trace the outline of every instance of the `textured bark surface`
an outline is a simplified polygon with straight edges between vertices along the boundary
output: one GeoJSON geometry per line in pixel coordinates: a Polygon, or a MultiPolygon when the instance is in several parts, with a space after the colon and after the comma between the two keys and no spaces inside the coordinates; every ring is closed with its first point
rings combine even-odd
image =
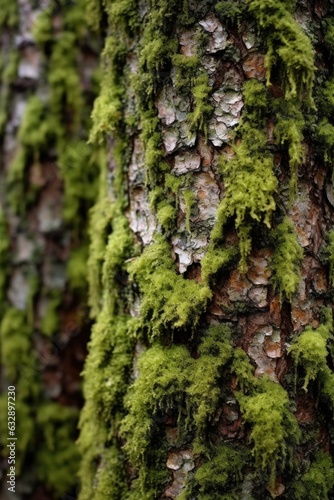
{"type": "MultiPolygon", "coordinates": [[[[107,138],[110,214],[97,207],[112,224],[103,256],[92,242],[91,259],[98,273],[91,277],[91,304],[96,318],[85,371],[85,406],[81,416],[82,486],[80,498],[174,499],[333,498],[332,426],[333,388],[331,227],[333,223],[331,165],[333,27],[331,2],[248,1],[244,2],[148,2],[113,2],[105,4],[110,31],[105,50],[105,75],[100,96],[94,106],[93,140],[107,138]]],[[[107,219],[98,230],[92,229],[92,241],[101,241],[101,230],[107,239],[107,219]]]]}
{"type": "MultiPolygon", "coordinates": [[[[92,112],[92,125],[80,113],[83,98],[92,105],[91,72],[96,56],[81,28],[83,5],[62,4],[51,14],[52,26],[40,24],[37,33],[41,51],[31,42],[22,44],[17,76],[8,80],[3,74],[3,92],[11,94],[3,134],[3,179],[13,179],[6,193],[0,230],[9,235],[11,253],[5,243],[0,250],[5,295],[1,330],[3,343],[11,336],[9,306],[25,313],[24,320],[34,327],[29,341],[45,356],[51,344],[41,326],[47,300],[58,298],[42,290],[62,292],[54,309],[61,322],[49,336],[71,323],[80,334],[70,341],[60,355],[43,365],[38,391],[21,396],[45,435],[55,435],[55,428],[44,430],[42,402],[52,401],[65,410],[54,426],[61,429],[77,392],[78,371],[89,324],[86,318],[79,328],[78,309],[86,310],[83,277],[88,274],[91,336],[84,372],[84,405],[80,419],[80,499],[144,500],[171,499],[330,499],[334,496],[333,431],[334,390],[332,305],[334,259],[332,153],[334,141],[334,9],[331,1],[256,0],[244,1],[172,1],[87,0],[87,19],[98,37],[104,38],[102,84],[92,112]],[[23,109],[31,88],[43,97],[51,88],[46,103],[55,119],[56,136],[42,130],[33,139],[20,124],[24,123],[23,109]],[[74,35],[76,51],[63,68],[61,62],[72,43],[52,52],[67,33],[74,35]],[[20,142],[27,155],[23,175],[11,160],[20,142]],[[27,266],[41,278],[32,295],[27,266]],[[10,199],[27,202],[16,216],[10,199]],[[94,202],[89,219],[89,250],[87,258],[87,211],[94,202]],[[65,272],[70,252],[79,258],[65,272]],[[90,149],[85,153],[84,142],[90,128],[90,149]],[[74,60],[79,61],[76,76],[70,73],[74,60]],[[33,185],[39,186],[37,199],[30,193],[33,185]],[[58,160],[62,177],[53,174],[58,160]],[[81,97],[76,91],[80,80],[84,88],[81,97]],[[46,84],[41,75],[55,75],[46,84]],[[38,260],[33,260],[36,246],[40,248],[38,260]]],[[[66,490],[57,488],[58,479],[47,473],[21,498],[60,498],[66,490]]],[[[20,383],[22,375],[14,369],[21,351],[9,345],[4,359],[4,383],[20,383]]],[[[5,54],[14,27],[5,19],[2,41],[5,54]]],[[[18,25],[20,34],[31,31],[25,13],[18,25]]],[[[34,128],[47,121],[41,114],[34,128]]],[[[33,450],[31,441],[22,456],[33,450]]],[[[21,3],[20,14],[29,6],[21,3]]]]}

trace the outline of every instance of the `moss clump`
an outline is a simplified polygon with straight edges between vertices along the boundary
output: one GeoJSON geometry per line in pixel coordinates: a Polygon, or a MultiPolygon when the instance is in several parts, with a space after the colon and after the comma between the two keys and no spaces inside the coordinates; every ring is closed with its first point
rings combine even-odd
{"type": "Polygon", "coordinates": [[[233,1],[229,0],[222,0],[224,1],[220,1],[216,4],[215,9],[222,19],[225,22],[229,23],[229,22],[233,23],[237,20],[239,19],[243,9],[242,5],[233,1]]]}
{"type": "Polygon", "coordinates": [[[311,94],[314,76],[314,51],[310,40],[301,27],[295,20],[291,11],[295,3],[295,0],[251,0],[249,3],[249,10],[255,17],[261,28],[265,31],[268,50],[266,57],[267,79],[269,84],[272,69],[279,61],[284,72],[285,95],[286,99],[291,99],[296,98],[301,100],[304,91],[309,102],[312,102],[311,94]]]}
{"type": "Polygon", "coordinates": [[[140,358],[138,365],[139,376],[126,397],[129,414],[125,418],[122,424],[122,432],[127,440],[125,448],[132,462],[137,465],[142,462],[149,447],[154,428],[153,415],[172,409],[180,412],[185,405],[185,394],[187,386],[187,372],[191,359],[187,350],[184,346],[172,346],[168,348],[158,345],[152,345],[140,358]]]}
{"type": "Polygon", "coordinates": [[[305,372],[305,379],[303,387],[306,390],[310,381],[318,378],[321,384],[322,392],[328,397],[334,406],[334,376],[327,364],[328,351],[327,344],[328,340],[332,337],[333,326],[331,309],[328,308],[324,310],[324,321],[316,330],[311,327],[307,327],[304,332],[297,337],[292,344],[289,351],[293,358],[297,368],[300,364],[305,372]]]}
{"type": "Polygon", "coordinates": [[[47,106],[38,98],[33,95],[28,101],[18,133],[19,147],[10,165],[8,175],[6,180],[9,192],[8,197],[9,201],[16,212],[23,213],[28,203],[34,196],[32,188],[29,184],[28,177],[28,166],[33,162],[38,163],[49,147],[54,144],[59,130],[57,123],[47,112],[47,106]]]}
{"type": "Polygon", "coordinates": [[[18,135],[20,142],[27,152],[27,154],[31,154],[37,160],[50,143],[54,142],[57,129],[55,120],[49,115],[46,104],[39,98],[33,95],[29,100],[21,123],[18,135]]]}
{"type": "Polygon", "coordinates": [[[155,461],[154,457],[159,455],[164,446],[159,423],[163,421],[163,415],[174,413],[178,415],[178,425],[179,439],[191,431],[195,433],[195,454],[208,453],[208,442],[206,434],[207,428],[222,398],[219,382],[223,375],[223,369],[231,359],[233,352],[230,340],[231,330],[226,326],[211,327],[199,346],[199,359],[193,359],[185,346],[173,346],[167,347],[155,344],[148,349],[140,358],[138,362],[138,369],[139,375],[126,397],[128,412],[122,423],[122,433],[126,440],[125,448],[131,461],[139,468],[139,476],[142,482],[141,491],[145,492],[145,475],[155,461]]]}
{"type": "Polygon", "coordinates": [[[93,125],[90,134],[90,142],[102,142],[108,133],[117,131],[121,126],[123,113],[123,100],[125,91],[124,87],[122,67],[124,69],[126,51],[122,41],[111,36],[106,39],[104,49],[102,53],[102,61],[105,68],[102,81],[100,94],[94,103],[94,108],[92,114],[92,119],[93,125]]]}
{"type": "Polygon", "coordinates": [[[97,202],[91,210],[91,216],[89,233],[90,235],[90,243],[88,265],[88,280],[90,289],[89,298],[89,304],[91,308],[91,316],[96,318],[101,306],[101,273],[104,257],[108,234],[114,209],[114,208],[107,196],[97,202]]]}
{"type": "Polygon", "coordinates": [[[8,264],[10,256],[10,243],[7,226],[6,219],[4,211],[0,207],[0,314],[2,315],[4,307],[6,301],[5,294],[5,288],[7,280],[8,274],[8,264]]]}
{"type": "Polygon", "coordinates": [[[329,454],[322,451],[319,451],[315,456],[308,469],[303,476],[294,482],[294,497],[297,500],[303,500],[308,497],[311,500],[317,500],[320,498],[325,500],[329,500],[333,492],[334,482],[334,466],[332,458],[329,454]]]}
{"type": "Polygon", "coordinates": [[[282,298],[283,294],[290,300],[298,288],[301,280],[300,266],[303,255],[303,251],[298,242],[297,237],[292,223],[286,216],[283,221],[272,231],[271,236],[274,248],[274,253],[271,262],[271,267],[273,271],[272,283],[280,292],[282,298]]]}
{"type": "Polygon", "coordinates": [[[57,403],[49,402],[40,405],[37,412],[37,416],[36,420],[43,443],[37,451],[38,478],[59,496],[70,490],[76,484],[76,474],[78,466],[79,453],[73,440],[77,418],[77,410],[72,408],[62,406],[57,403]]]}
{"type": "Polygon", "coordinates": [[[333,17],[328,17],[325,21],[326,25],[325,42],[326,46],[330,53],[333,58],[334,54],[334,21],[333,17]]]}
{"type": "Polygon", "coordinates": [[[233,352],[230,340],[231,331],[229,327],[224,325],[210,328],[208,335],[204,337],[199,347],[199,351],[200,357],[193,363],[193,367],[189,372],[188,376],[189,380],[189,387],[187,390],[188,402],[196,431],[196,438],[193,445],[194,450],[197,454],[206,453],[208,445],[207,425],[217,408],[218,404],[222,397],[222,392],[218,381],[222,378],[222,373],[223,369],[232,358],[233,352]]]}
{"type": "Polygon", "coordinates": [[[11,2],[7,2],[6,0],[0,0],[0,27],[3,28],[7,27],[10,28],[16,28],[18,24],[19,20],[19,10],[17,1],[15,0],[11,2]]]}
{"type": "Polygon", "coordinates": [[[202,279],[204,283],[209,283],[210,281],[218,271],[225,268],[231,264],[239,254],[238,249],[233,247],[225,249],[216,249],[210,244],[206,253],[201,262],[202,268],[202,279]]]}
{"type": "Polygon", "coordinates": [[[87,264],[88,258],[88,246],[82,243],[79,247],[71,251],[70,257],[67,263],[67,276],[70,288],[74,291],[79,292],[86,291],[88,280],[87,264]]]}
{"type": "Polygon", "coordinates": [[[93,204],[96,199],[98,191],[99,166],[94,159],[94,155],[91,147],[84,141],[75,140],[77,141],[67,141],[66,147],[61,153],[59,157],[59,165],[60,173],[64,183],[64,206],[63,210],[64,220],[74,226],[76,222],[79,226],[82,222],[78,214],[86,213],[93,204]]]}
{"type": "Polygon", "coordinates": [[[333,286],[334,282],[334,231],[333,229],[329,231],[328,236],[328,243],[325,249],[325,254],[326,254],[329,266],[329,279],[332,286],[333,286]]]}
{"type": "Polygon", "coordinates": [[[2,363],[6,370],[7,375],[9,379],[14,381],[18,378],[21,366],[31,366],[31,346],[32,330],[30,326],[28,325],[25,313],[15,308],[8,308],[6,311],[1,323],[0,330],[0,334],[2,350],[2,363]]]}
{"type": "Polygon", "coordinates": [[[218,208],[217,221],[212,231],[211,237],[213,249],[223,238],[223,230],[225,225],[230,217],[235,217],[235,225],[240,241],[239,245],[241,257],[239,268],[244,273],[247,269],[247,258],[251,249],[251,230],[254,222],[262,222],[269,228],[271,224],[271,216],[276,206],[274,196],[277,186],[277,180],[274,174],[273,154],[267,149],[267,140],[265,132],[265,120],[268,96],[264,85],[254,80],[250,80],[244,85],[245,114],[242,122],[237,129],[243,139],[233,146],[234,155],[229,161],[222,155],[221,162],[221,169],[223,176],[225,188],[225,195],[218,208]]]}
{"type": "Polygon", "coordinates": [[[263,222],[269,228],[271,223],[270,218],[276,206],[274,196],[277,186],[277,180],[273,172],[273,156],[269,153],[263,155],[263,149],[266,143],[266,137],[256,130],[257,141],[250,137],[234,147],[234,155],[230,161],[222,160],[221,164],[225,187],[225,196],[219,206],[217,214],[217,222],[212,232],[212,238],[214,243],[219,241],[222,236],[222,229],[230,216],[235,216],[235,224],[240,240],[240,252],[241,256],[240,269],[243,273],[247,270],[246,260],[251,248],[251,239],[250,234],[252,221],[263,222]]]}
{"type": "Polygon", "coordinates": [[[256,466],[264,469],[269,467],[270,473],[271,485],[275,480],[277,463],[280,462],[282,467],[284,468],[287,455],[290,448],[297,444],[300,437],[300,432],[297,421],[293,414],[291,413],[288,395],[282,386],[265,378],[258,380],[256,393],[249,396],[239,394],[238,398],[241,405],[244,421],[252,425],[250,437],[254,444],[252,452],[255,458],[256,466]]]}
{"type": "Polygon", "coordinates": [[[42,333],[47,336],[51,336],[57,332],[59,325],[59,308],[62,302],[62,296],[61,292],[57,291],[51,291],[47,297],[47,302],[45,314],[42,318],[40,328],[42,333]]]}
{"type": "Polygon", "coordinates": [[[163,201],[158,204],[157,218],[159,222],[163,229],[167,231],[171,229],[174,225],[177,214],[176,208],[166,201],[163,201]]]}
{"type": "Polygon", "coordinates": [[[163,333],[171,333],[175,330],[184,328],[192,325],[192,329],[197,324],[201,314],[211,296],[211,292],[207,286],[202,286],[191,280],[187,280],[176,273],[174,263],[170,253],[170,247],[163,237],[157,237],[156,242],[145,249],[142,255],[129,265],[130,277],[136,280],[142,293],[141,316],[142,328],[153,338],[163,333]]]}
{"type": "Polygon", "coordinates": [[[303,136],[302,132],[305,124],[303,116],[297,104],[285,99],[283,100],[277,100],[274,104],[276,119],[275,134],[278,144],[287,144],[288,148],[290,172],[290,199],[296,196],[298,191],[297,185],[298,177],[298,169],[301,165],[303,161],[304,155],[303,145],[302,144],[303,136]]]}
{"type": "MultiPolygon", "coordinates": [[[[17,442],[16,451],[16,472],[19,476],[27,453],[33,444],[35,433],[34,414],[39,388],[38,381],[36,375],[36,361],[32,349],[32,329],[27,320],[27,316],[23,311],[13,308],[7,308],[1,322],[0,329],[1,357],[1,364],[4,368],[4,372],[8,383],[16,386],[16,435],[21,437],[17,442]]],[[[2,436],[6,436],[8,432],[7,427],[6,411],[1,413],[1,420],[0,424],[2,432],[2,436]]],[[[6,443],[2,442],[4,449],[6,449],[6,443]]]]}
{"type": "Polygon", "coordinates": [[[195,79],[194,84],[192,91],[194,104],[193,105],[193,111],[189,114],[190,124],[190,128],[193,129],[202,131],[207,135],[207,124],[208,118],[212,112],[213,107],[210,101],[210,96],[212,89],[209,84],[208,80],[208,76],[205,72],[205,74],[201,74],[195,79]]]}
{"type": "MultiPolygon", "coordinates": [[[[89,344],[89,352],[84,371],[84,392],[86,402],[80,418],[81,433],[78,443],[82,456],[80,474],[82,485],[80,500],[95,498],[103,500],[107,491],[110,498],[117,500],[126,487],[124,473],[125,467],[117,437],[120,421],[124,413],[123,398],[128,387],[133,357],[134,325],[136,321],[124,312],[123,296],[122,291],[126,281],[123,271],[127,259],[131,256],[133,243],[127,220],[114,206],[94,235],[96,239],[94,249],[98,258],[94,263],[96,275],[94,279],[93,286],[98,282],[99,289],[103,290],[96,306],[96,322],[93,327],[91,340],[89,344]],[[97,470],[95,464],[97,459],[102,456],[102,462],[97,470]],[[112,230],[108,237],[106,222],[112,230]],[[117,481],[110,483],[110,478],[114,478],[117,473],[117,481]],[[111,456],[111,461],[106,460],[111,456]]],[[[110,209],[110,204],[102,200],[103,207],[110,209]]],[[[101,204],[97,207],[102,208],[101,204]]]]}
{"type": "Polygon", "coordinates": [[[240,497],[235,490],[235,486],[239,484],[242,477],[242,472],[247,462],[247,451],[238,449],[227,443],[218,445],[209,461],[203,463],[198,469],[195,474],[195,479],[198,484],[199,494],[198,498],[202,500],[226,499],[236,499],[240,497]]]}

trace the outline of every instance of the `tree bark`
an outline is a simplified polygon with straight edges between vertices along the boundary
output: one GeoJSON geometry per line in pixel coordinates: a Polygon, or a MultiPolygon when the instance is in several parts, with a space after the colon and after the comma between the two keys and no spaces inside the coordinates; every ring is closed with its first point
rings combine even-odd
{"type": "MultiPolygon", "coordinates": [[[[85,302],[84,276],[89,280],[88,304],[93,325],[84,372],[84,405],[80,418],[80,500],[233,499],[330,499],[334,496],[333,433],[334,376],[333,371],[333,317],[334,202],[331,166],[334,131],[334,7],[329,0],[172,1],[88,0],[86,7],[90,27],[104,40],[102,84],[92,112],[92,126],[81,111],[84,100],[88,110],[94,95],[84,69],[95,65],[94,42],[85,39],[82,20],[83,6],[63,3],[36,27],[35,36],[47,61],[49,95],[42,105],[30,101],[32,124],[10,104],[6,130],[21,123],[16,144],[25,160],[5,158],[1,176],[9,180],[1,222],[2,234],[9,230],[9,240],[1,240],[2,286],[6,290],[1,327],[6,385],[16,382],[24,410],[33,414],[37,439],[36,465],[42,472],[31,491],[32,498],[61,498],[59,479],[50,473],[59,462],[53,461],[46,472],[41,463],[52,455],[48,439],[67,426],[73,391],[61,387],[56,395],[46,392],[48,365],[42,365],[43,381],[34,392],[25,392],[27,373],[36,374],[27,351],[8,342],[19,330],[37,349],[47,349],[46,334],[54,335],[58,328],[43,319],[43,303],[49,302],[64,326],[85,302]],[[20,261],[20,235],[35,229],[46,250],[36,262],[31,255],[20,261]],[[42,281],[17,304],[24,266],[31,266],[42,281]],[[58,262],[64,267],[70,253],[74,257],[60,285],[47,279],[58,262]],[[47,181],[51,159],[58,164],[62,177],[47,181]],[[63,215],[47,217],[50,202],[59,207],[63,199],[63,215]],[[23,356],[30,372],[17,370],[19,356],[23,356]],[[31,185],[40,182],[39,198],[34,198],[31,185]],[[90,129],[90,147],[83,144],[90,129]]],[[[3,92],[16,96],[21,85],[3,76],[3,92]]],[[[4,132],[3,151],[13,146],[13,132],[4,132]]],[[[2,46],[15,26],[7,15],[2,46]]],[[[59,355],[54,372],[67,374],[67,368],[59,355]]],[[[85,332],[68,352],[75,354],[84,344],[85,332]]],[[[69,450],[73,433],[68,430],[61,451],[69,450]]],[[[22,471],[31,446],[31,440],[22,451],[22,471]]],[[[38,72],[37,86],[44,97],[46,87],[38,72]]],[[[87,319],[77,331],[89,330],[87,319]]],[[[65,458],[72,466],[76,457],[65,458]]],[[[23,1],[18,12],[25,13],[23,1]]]]}

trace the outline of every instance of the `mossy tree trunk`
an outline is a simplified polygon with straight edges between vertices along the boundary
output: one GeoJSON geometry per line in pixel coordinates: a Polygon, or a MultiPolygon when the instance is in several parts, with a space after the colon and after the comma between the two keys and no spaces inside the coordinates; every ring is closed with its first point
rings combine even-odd
{"type": "Polygon", "coordinates": [[[80,499],[200,499],[333,498],[333,413],[334,395],[332,306],[333,258],[333,191],[332,182],[334,17],[332,2],[280,0],[220,1],[109,1],[102,10],[98,1],[89,0],[88,7],[97,29],[107,26],[104,54],[104,74],[100,95],[94,105],[91,141],[107,144],[108,166],[92,216],[89,267],[91,313],[94,323],[85,372],[85,406],[81,415],[79,444],[82,454],[80,499]]]}
{"type": "MultiPolygon", "coordinates": [[[[37,76],[40,100],[30,99],[24,117],[17,117],[13,103],[7,108],[20,126],[18,136],[19,154],[5,160],[2,172],[9,186],[3,211],[1,231],[10,235],[11,255],[5,238],[1,240],[1,286],[6,290],[1,329],[6,380],[20,384],[24,372],[33,374],[35,391],[22,394],[22,416],[31,411],[45,437],[36,466],[57,455],[58,463],[75,463],[71,454],[62,460],[70,430],[58,454],[50,453],[55,432],[67,418],[63,395],[46,394],[47,382],[36,381],[36,369],[17,371],[18,357],[25,356],[25,366],[32,362],[27,354],[31,341],[36,346],[48,344],[44,336],[56,333],[52,318],[76,312],[85,301],[84,275],[88,274],[90,315],[93,325],[84,374],[85,404],[80,417],[80,500],[233,499],[331,499],[334,493],[333,434],[334,379],[332,314],[334,258],[332,159],[334,140],[334,9],[331,1],[258,0],[240,1],[86,0],[87,17],[98,38],[104,38],[102,85],[93,109],[92,126],[87,118],[94,91],[78,83],[87,81],[86,69],[96,59],[92,44],[85,39],[84,3],[57,2],[57,10],[37,21],[34,36],[45,58],[47,83],[37,76]],[[53,181],[64,207],[59,226],[36,232],[46,240],[44,255],[18,262],[20,232],[32,231],[43,200],[57,200],[53,191],[48,199],[46,174],[53,159],[63,175],[63,196],[58,177],[53,181]],[[13,303],[14,276],[28,262],[33,276],[47,276],[49,253],[60,250],[55,261],[65,264],[71,251],[66,280],[59,285],[31,281],[24,304],[13,303]],[[25,351],[14,342],[16,331],[30,339],[25,351]],[[87,235],[87,211],[93,203],[87,235]],[[90,147],[83,145],[90,129],[90,147]]],[[[40,474],[49,495],[61,496],[54,460],[40,474]]],[[[19,86],[9,70],[3,76],[3,91],[28,98],[30,88],[19,86]]],[[[4,19],[3,45],[17,25],[15,8],[4,19]]],[[[4,152],[13,142],[3,130],[4,152]]],[[[20,20],[25,12],[23,0],[19,2],[20,20]]],[[[21,451],[23,461],[32,444],[21,451]]]]}

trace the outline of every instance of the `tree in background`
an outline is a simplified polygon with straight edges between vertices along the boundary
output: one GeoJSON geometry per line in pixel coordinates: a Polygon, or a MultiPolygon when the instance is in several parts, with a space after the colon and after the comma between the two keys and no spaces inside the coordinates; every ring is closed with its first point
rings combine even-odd
{"type": "MultiPolygon", "coordinates": [[[[17,384],[24,411],[34,412],[40,429],[34,458],[41,483],[60,497],[59,480],[52,482],[37,458],[44,449],[43,465],[56,456],[51,445],[56,429],[67,435],[69,399],[45,391],[46,381],[38,385],[35,394],[20,389],[19,356],[32,363],[29,345],[44,346],[43,301],[52,304],[42,281],[30,287],[24,307],[13,302],[13,279],[20,265],[18,236],[24,220],[44,220],[49,211],[40,212],[47,183],[41,182],[52,152],[62,174],[63,224],[46,232],[43,237],[64,245],[60,260],[69,264],[58,304],[52,309],[56,318],[85,303],[84,276],[89,277],[88,303],[93,324],[84,374],[84,406],[81,413],[78,445],[81,454],[79,499],[146,500],[165,499],[329,499],[334,496],[333,415],[334,396],[332,307],[334,258],[332,156],[334,137],[334,7],[329,0],[170,1],[86,0],[86,16],[97,38],[104,38],[102,84],[89,122],[84,111],[92,103],[93,87],[84,85],[100,49],[84,36],[83,6],[69,3],[34,25],[35,38],[45,57],[47,82],[39,78],[43,108],[39,113],[36,99],[28,102],[24,116],[18,119],[13,103],[5,109],[5,124],[16,118],[18,152],[3,168],[7,186],[1,226],[11,240],[1,239],[2,284],[7,291],[0,336],[8,353],[3,359],[7,380],[17,384]],[[55,405],[64,418],[50,421],[47,410],[55,405]],[[11,326],[24,314],[23,327],[11,326]]],[[[39,258],[33,275],[42,275],[54,247],[50,244],[39,258]]],[[[3,76],[3,89],[16,96],[17,80],[3,76]]],[[[10,134],[4,131],[4,149],[14,144],[10,134]]],[[[13,13],[4,20],[10,34],[13,13]]],[[[32,253],[24,262],[32,263],[32,253]]]]}
{"type": "Polygon", "coordinates": [[[14,385],[16,389],[16,498],[42,499],[75,498],[79,453],[75,444],[79,409],[82,405],[80,378],[90,327],[87,304],[88,211],[97,197],[99,171],[105,155],[101,148],[87,145],[91,108],[98,89],[99,75],[98,65],[100,45],[87,28],[84,2],[52,1],[48,2],[6,1],[0,3],[1,75],[0,127],[1,144],[0,186],[0,268],[1,407],[2,482],[0,498],[12,498],[13,493],[8,490],[7,435],[7,387],[14,385]]]}

